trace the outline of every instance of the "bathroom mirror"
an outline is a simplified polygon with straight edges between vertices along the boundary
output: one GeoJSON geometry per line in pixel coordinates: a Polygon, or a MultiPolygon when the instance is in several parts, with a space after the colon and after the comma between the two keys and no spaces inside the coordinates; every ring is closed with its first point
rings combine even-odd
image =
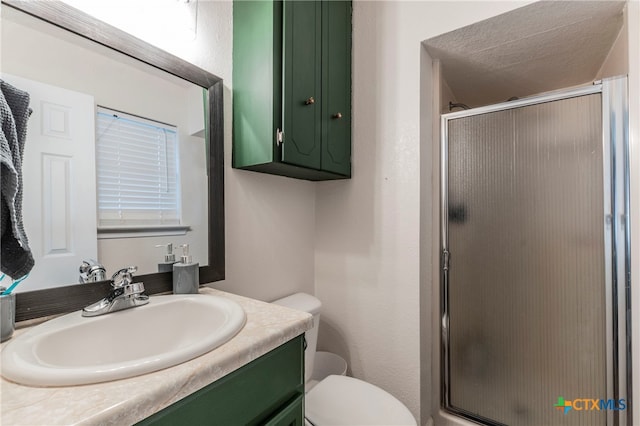
{"type": "MultiPolygon", "coordinates": [[[[17,86],[44,83],[47,90],[70,90],[88,96],[90,106],[106,107],[108,113],[120,119],[127,114],[153,120],[151,124],[176,126],[179,143],[179,178],[178,189],[182,219],[163,226],[99,228],[94,245],[96,251],[61,250],[61,254],[37,263],[32,274],[37,277],[47,276],[35,268],[47,266],[73,272],[69,279],[54,281],[55,288],[18,292],[16,318],[20,320],[75,310],[106,294],[108,282],[76,285],[77,261],[71,254],[86,258],[96,257],[107,268],[107,278],[118,268],[132,264],[141,266],[135,281],[143,281],[149,294],[171,290],[171,273],[157,273],[157,263],[163,260],[163,250],[154,246],[172,241],[175,245],[189,243],[195,260],[200,262],[200,283],[224,279],[223,136],[222,109],[222,80],[217,77],[61,2],[36,2],[3,0],[3,78],[17,86]],[[31,48],[4,49],[19,35],[21,44],[27,37],[32,43],[31,48]],[[20,31],[34,31],[28,37],[20,31]],[[66,72],[60,65],[70,66],[66,72]]],[[[53,174],[29,180],[34,173],[24,161],[25,193],[33,189],[42,193],[38,197],[59,211],[66,209],[71,213],[62,221],[70,230],[62,233],[64,226],[55,228],[59,245],[64,249],[66,234],[88,233],[80,229],[82,217],[91,217],[92,213],[81,213],[80,206],[70,205],[59,181],[64,179],[66,166],[77,172],[79,166],[52,163],[48,168],[53,174]],[[42,182],[43,188],[30,188],[42,182]]],[[[64,107],[44,110],[35,119],[39,125],[46,121],[51,132],[64,131],[70,120],[66,117],[64,107]]],[[[35,154],[43,159],[71,158],[72,154],[53,152],[48,148],[35,154]]],[[[72,191],[86,193],[87,205],[95,204],[95,190],[85,185],[72,191]]],[[[92,123],[89,133],[99,139],[103,133],[98,123],[92,123]]],[[[45,245],[40,234],[32,236],[27,233],[32,245],[45,245]]],[[[78,164],[84,165],[93,158],[80,158],[78,164]]],[[[45,222],[51,214],[45,215],[35,221],[45,222]]],[[[30,208],[24,215],[33,214],[36,209],[30,208]]],[[[90,176],[75,181],[92,181],[90,176]]],[[[88,117],[96,116],[92,109],[88,117]]],[[[25,211],[28,205],[25,195],[25,211]]],[[[99,150],[97,164],[101,159],[99,150]]],[[[69,244],[71,248],[81,245],[69,244]]]]}

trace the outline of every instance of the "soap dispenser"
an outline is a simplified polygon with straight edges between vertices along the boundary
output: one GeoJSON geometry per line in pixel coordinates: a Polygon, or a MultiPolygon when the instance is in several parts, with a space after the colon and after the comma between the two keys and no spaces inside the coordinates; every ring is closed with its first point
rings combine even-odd
{"type": "Polygon", "coordinates": [[[176,258],[173,252],[173,243],[169,243],[165,244],[155,245],[156,248],[161,247],[166,247],[166,252],[164,256],[164,262],[158,262],[158,272],[170,272],[173,270],[173,266],[176,262],[176,258]]]}
{"type": "Polygon", "coordinates": [[[189,244],[184,244],[179,246],[183,249],[183,254],[181,257],[180,262],[173,264],[173,290],[174,294],[197,294],[199,289],[199,264],[192,261],[192,257],[189,254],[189,244]]]}

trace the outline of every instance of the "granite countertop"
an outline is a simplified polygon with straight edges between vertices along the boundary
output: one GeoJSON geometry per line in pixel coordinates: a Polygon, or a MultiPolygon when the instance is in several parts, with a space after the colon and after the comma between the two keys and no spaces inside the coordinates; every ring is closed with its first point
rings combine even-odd
{"type": "MultiPolygon", "coordinates": [[[[212,351],[185,363],[159,371],[116,381],[80,386],[43,388],[24,386],[2,379],[0,383],[0,422],[3,426],[20,425],[98,424],[103,425],[120,425],[136,423],[241,367],[311,328],[313,318],[306,313],[204,287],[199,290],[202,295],[216,295],[236,301],[243,307],[247,316],[246,325],[234,338],[212,351]]],[[[15,331],[14,339],[29,328],[23,328],[15,331]]]]}

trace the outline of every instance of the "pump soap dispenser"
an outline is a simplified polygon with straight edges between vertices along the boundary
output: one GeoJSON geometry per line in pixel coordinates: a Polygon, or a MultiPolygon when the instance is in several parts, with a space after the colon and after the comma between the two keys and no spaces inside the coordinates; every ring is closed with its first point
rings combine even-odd
{"type": "Polygon", "coordinates": [[[170,272],[173,270],[173,266],[176,262],[176,258],[173,252],[173,243],[169,243],[165,244],[155,245],[156,248],[161,247],[166,247],[166,252],[164,256],[164,262],[158,263],[158,272],[170,272]]]}
{"type": "Polygon", "coordinates": [[[179,246],[183,248],[183,254],[179,262],[173,265],[173,290],[174,294],[197,294],[199,287],[199,264],[192,261],[192,258],[189,254],[189,244],[184,244],[179,246]]]}

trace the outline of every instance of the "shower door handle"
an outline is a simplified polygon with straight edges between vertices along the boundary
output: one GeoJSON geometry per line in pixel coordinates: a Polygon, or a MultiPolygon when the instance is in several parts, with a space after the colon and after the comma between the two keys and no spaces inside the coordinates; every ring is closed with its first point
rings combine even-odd
{"type": "Polygon", "coordinates": [[[446,337],[447,336],[448,326],[449,321],[448,320],[448,314],[444,313],[442,317],[442,322],[441,326],[443,335],[443,337],[446,337]]]}

